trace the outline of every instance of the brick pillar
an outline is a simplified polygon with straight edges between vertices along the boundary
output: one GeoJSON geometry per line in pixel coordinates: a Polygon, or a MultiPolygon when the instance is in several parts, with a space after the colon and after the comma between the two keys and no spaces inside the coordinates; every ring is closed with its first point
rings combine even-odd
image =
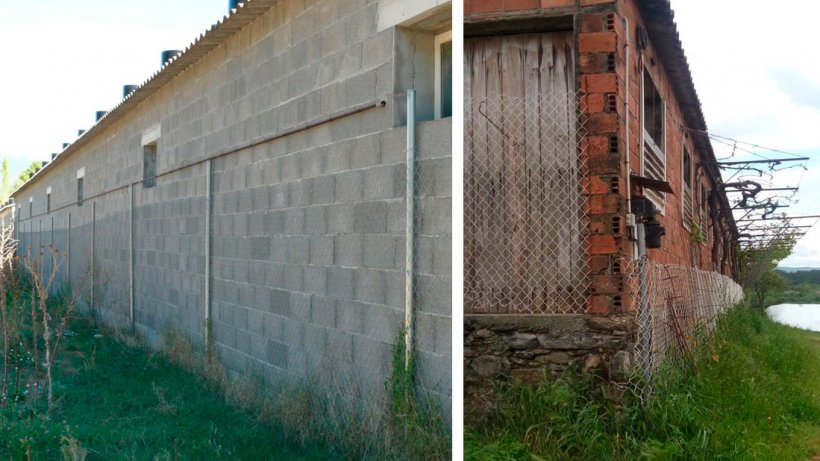
{"type": "Polygon", "coordinates": [[[586,211],[589,221],[588,267],[590,272],[590,294],[586,308],[588,313],[604,315],[620,312],[624,303],[622,296],[624,282],[621,267],[623,246],[626,242],[626,183],[621,135],[624,125],[623,106],[624,84],[623,75],[624,63],[623,50],[624,30],[619,17],[613,13],[598,12],[581,14],[578,39],[581,110],[585,116],[586,139],[582,141],[585,170],[584,186],[586,211]]]}

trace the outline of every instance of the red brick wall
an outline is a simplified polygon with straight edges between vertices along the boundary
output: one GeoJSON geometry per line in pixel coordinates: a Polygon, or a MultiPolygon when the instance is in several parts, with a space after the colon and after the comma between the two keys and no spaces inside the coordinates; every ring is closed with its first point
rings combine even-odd
{"type": "MultiPolygon", "coordinates": [[[[671,184],[674,194],[666,194],[664,213],[660,216],[660,220],[666,231],[661,248],[648,250],[650,258],[663,263],[698,267],[711,270],[713,266],[711,247],[714,241],[710,222],[700,224],[705,233],[709,233],[707,244],[693,242],[691,236],[693,229],[683,220],[682,201],[683,190],[682,173],[682,158],[684,144],[692,157],[693,164],[697,165],[701,161],[708,161],[696,150],[679,105],[669,81],[663,63],[663,57],[659,56],[650,42],[642,57],[638,49],[636,32],[637,26],[643,22],[635,0],[623,0],[619,5],[619,13],[628,19],[631,48],[629,53],[630,77],[629,87],[630,99],[630,157],[632,170],[640,175],[641,147],[641,123],[639,119],[641,108],[641,77],[644,67],[648,70],[666,105],[666,149],[667,169],[666,180],[671,184]]],[[[702,182],[707,185],[707,191],[712,189],[711,182],[702,168],[697,168],[693,190],[696,207],[700,201],[698,183],[702,182]]],[[[697,209],[695,207],[695,221],[699,222],[697,209]]]]}
{"type": "Polygon", "coordinates": [[[624,63],[623,47],[625,31],[615,12],[614,6],[608,11],[587,11],[581,9],[578,43],[580,87],[583,96],[580,103],[581,110],[585,115],[586,142],[581,147],[586,156],[584,189],[586,197],[586,211],[589,217],[589,244],[588,265],[590,269],[590,295],[586,312],[597,314],[607,314],[621,311],[625,305],[622,293],[624,280],[620,270],[625,255],[623,250],[627,244],[625,221],[626,208],[625,181],[621,143],[621,127],[624,122],[623,104],[618,103],[624,84],[624,63]]]}
{"type": "Polygon", "coordinates": [[[464,0],[464,11],[465,17],[476,15],[495,15],[513,12],[535,12],[544,11],[555,12],[559,9],[570,11],[575,10],[580,7],[607,4],[614,4],[616,0],[464,0]]]}
{"type": "MultiPolygon", "coordinates": [[[[641,174],[641,74],[645,63],[666,105],[666,137],[667,179],[675,192],[666,196],[664,214],[659,218],[666,231],[661,249],[649,250],[650,259],[664,263],[713,269],[711,245],[714,241],[710,227],[703,225],[704,231],[709,233],[708,244],[693,243],[690,236],[691,228],[683,223],[681,162],[684,144],[692,156],[693,164],[697,164],[700,158],[688,131],[662,62],[650,43],[641,60],[637,47],[636,27],[643,21],[634,0],[522,0],[464,0],[465,18],[469,20],[488,20],[520,13],[552,15],[577,14],[579,29],[577,35],[579,86],[582,93],[581,110],[586,119],[585,126],[588,136],[582,140],[586,176],[583,183],[589,220],[589,242],[588,261],[591,283],[587,312],[595,314],[619,313],[633,304],[623,294],[623,277],[621,270],[632,257],[633,244],[627,237],[626,221],[628,189],[627,184],[626,149],[629,145],[631,171],[641,174]],[[624,103],[629,85],[629,114],[625,113],[624,103]],[[625,48],[628,32],[632,47],[627,58],[625,48]],[[626,141],[626,123],[630,125],[630,136],[626,141]],[[623,17],[628,18],[629,30],[624,27],[623,17]],[[626,83],[627,64],[630,75],[626,83]]],[[[710,182],[702,169],[697,169],[694,191],[696,221],[699,199],[697,181],[710,182]]]]}

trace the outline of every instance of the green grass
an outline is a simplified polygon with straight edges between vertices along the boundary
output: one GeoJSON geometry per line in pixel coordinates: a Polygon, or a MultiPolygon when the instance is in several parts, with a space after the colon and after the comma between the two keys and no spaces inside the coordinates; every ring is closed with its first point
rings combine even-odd
{"type": "MultiPolygon", "coordinates": [[[[400,331],[395,344],[391,375],[383,389],[359,389],[354,370],[289,382],[269,383],[251,370],[230,379],[217,358],[200,352],[183,333],[171,330],[164,331],[160,353],[144,345],[141,340],[88,319],[73,317],[54,366],[54,405],[50,410],[43,391],[33,393],[34,375],[30,279],[16,270],[9,288],[7,316],[12,347],[10,362],[20,365],[12,368],[6,409],[0,395],[0,460],[64,459],[80,460],[85,452],[88,460],[267,459],[319,460],[346,459],[432,461],[450,459],[450,435],[438,402],[417,387],[411,367],[405,369],[404,335],[400,331]]],[[[52,320],[58,324],[66,310],[68,292],[64,290],[46,300],[52,320]]],[[[43,361],[43,341],[38,332],[39,357],[43,361]]]]}
{"type": "Polygon", "coordinates": [[[95,337],[101,331],[88,321],[76,320],[56,366],[55,384],[56,408],[47,413],[43,400],[14,404],[0,414],[0,459],[62,459],[61,448],[74,439],[88,452],[88,460],[217,459],[237,459],[260,460],[274,459],[321,460],[340,458],[316,443],[297,444],[285,437],[285,431],[273,424],[261,421],[252,414],[229,405],[216,390],[201,378],[171,363],[164,357],[141,347],[128,346],[107,335],[95,337]]]}
{"type": "Polygon", "coordinates": [[[669,366],[657,376],[653,398],[646,405],[626,395],[619,410],[591,379],[572,375],[535,386],[499,385],[497,405],[483,426],[465,428],[465,459],[478,461],[575,459],[626,460],[805,460],[820,454],[820,335],[775,324],[760,312],[737,307],[722,319],[714,337],[700,348],[691,367],[669,366]]]}

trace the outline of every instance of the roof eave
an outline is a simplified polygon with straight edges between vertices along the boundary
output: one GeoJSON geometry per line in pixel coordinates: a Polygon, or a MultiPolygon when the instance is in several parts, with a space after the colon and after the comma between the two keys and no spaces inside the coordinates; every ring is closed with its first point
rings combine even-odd
{"type": "MultiPolygon", "coordinates": [[[[691,72],[675,22],[670,0],[638,0],[638,4],[644,19],[649,37],[665,69],[676,97],[681,107],[686,127],[703,132],[708,131],[700,100],[695,87],[691,72]]],[[[707,157],[707,169],[717,186],[720,181],[721,175],[716,163],[716,157],[709,138],[701,133],[693,136],[697,149],[707,157]]],[[[733,216],[730,211],[727,215],[734,238],[738,238],[738,230],[733,216]]],[[[722,210],[731,209],[727,196],[723,192],[720,196],[722,210]]]]}
{"type": "Polygon", "coordinates": [[[245,0],[241,6],[223,17],[200,35],[178,55],[160,68],[134,91],[128,95],[75,141],[66,148],[49,163],[34,174],[19,188],[10,195],[14,197],[26,190],[42,176],[90,142],[94,138],[123,117],[131,110],[154,94],[161,88],[220,45],[259,16],[281,0],[245,0]]]}

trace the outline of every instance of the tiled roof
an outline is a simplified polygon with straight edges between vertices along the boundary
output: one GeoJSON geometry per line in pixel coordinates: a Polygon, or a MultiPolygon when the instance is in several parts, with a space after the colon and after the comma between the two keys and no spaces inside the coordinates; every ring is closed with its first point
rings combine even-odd
{"type": "MultiPolygon", "coordinates": [[[[674,18],[674,12],[671,6],[670,0],[639,0],[639,5],[645,21],[645,25],[651,41],[658,53],[659,58],[663,64],[676,97],[682,109],[684,119],[688,128],[705,132],[707,128],[701,105],[674,18]]],[[[717,179],[721,178],[719,168],[714,163],[716,159],[709,137],[701,133],[694,132],[693,140],[699,152],[708,156],[707,161],[711,163],[705,167],[713,177],[717,179]]],[[[721,208],[728,211],[731,207],[725,194],[721,194],[721,208]]],[[[727,212],[727,217],[732,217],[729,221],[733,231],[737,235],[736,225],[732,216],[731,212],[727,212]]]]}

